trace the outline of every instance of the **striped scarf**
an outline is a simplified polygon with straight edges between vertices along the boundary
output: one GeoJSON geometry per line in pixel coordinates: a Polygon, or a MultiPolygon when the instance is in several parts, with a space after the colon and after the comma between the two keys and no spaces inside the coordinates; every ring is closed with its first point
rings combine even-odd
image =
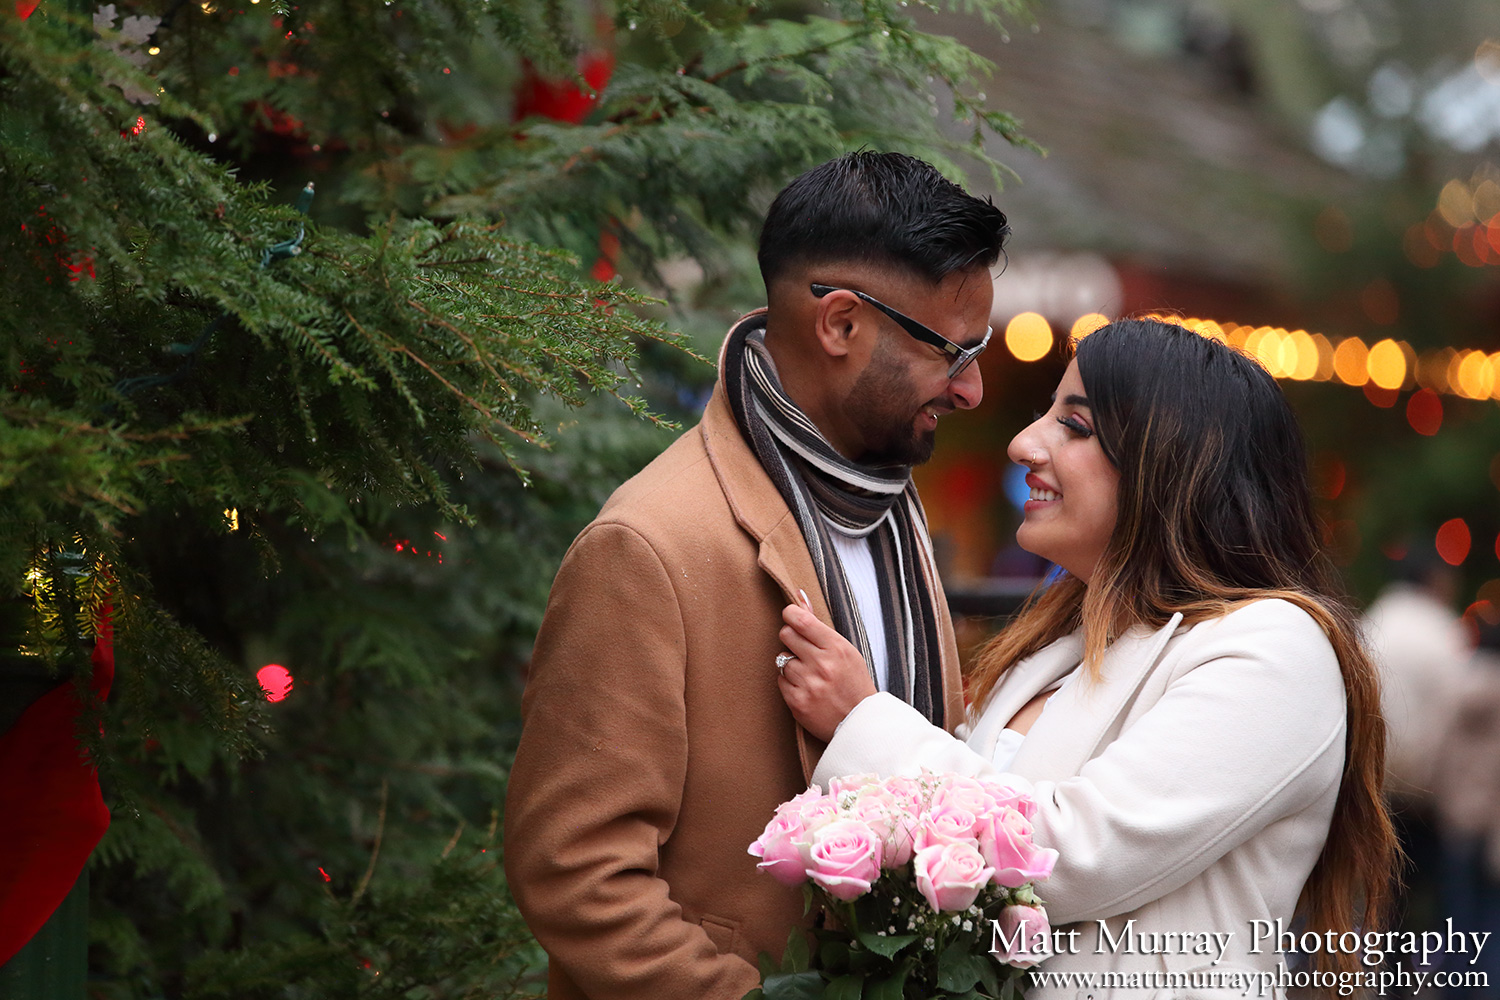
{"type": "Polygon", "coordinates": [[[831,542],[825,517],[848,534],[868,538],[880,584],[888,666],[888,689],[937,725],[943,725],[940,618],[934,601],[936,570],[924,514],[908,467],[875,468],[854,463],[837,452],[805,414],[784,393],[772,359],[764,343],[765,315],[763,311],[743,317],[729,333],[721,365],[729,402],[740,429],[796,519],[813,560],[836,630],[858,648],[868,665],[872,660],[868,636],[840,559],[831,542]]]}

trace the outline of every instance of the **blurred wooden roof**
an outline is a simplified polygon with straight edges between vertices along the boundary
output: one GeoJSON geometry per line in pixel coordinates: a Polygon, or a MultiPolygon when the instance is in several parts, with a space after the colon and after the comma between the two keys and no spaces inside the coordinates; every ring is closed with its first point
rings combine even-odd
{"type": "Polygon", "coordinates": [[[1322,207],[1356,191],[1360,180],[1321,160],[1257,98],[1249,68],[1232,47],[1193,55],[1148,56],[1129,51],[1105,31],[1075,24],[1039,4],[1036,31],[1022,25],[1006,40],[991,28],[951,15],[929,18],[928,29],[960,38],[999,67],[986,89],[988,104],[1018,116],[1026,134],[1048,150],[1045,157],[992,139],[990,153],[1020,174],[995,197],[1014,225],[1013,258],[1044,250],[1096,250],[1129,267],[1249,286],[1279,285],[1292,277],[1312,238],[1312,220],[1322,207]]]}

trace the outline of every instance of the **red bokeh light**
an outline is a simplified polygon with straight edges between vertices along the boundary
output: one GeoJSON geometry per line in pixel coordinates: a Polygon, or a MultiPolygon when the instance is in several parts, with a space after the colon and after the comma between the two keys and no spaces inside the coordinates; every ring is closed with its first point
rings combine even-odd
{"type": "Polygon", "coordinates": [[[1455,231],[1453,238],[1453,250],[1465,266],[1476,267],[1482,266],[1484,262],[1476,249],[1475,234],[1476,227],[1471,224],[1455,231]]]}
{"type": "Polygon", "coordinates": [[[264,666],[257,672],[257,680],[265,692],[268,701],[279,702],[287,696],[293,687],[293,678],[289,671],[280,664],[271,663],[264,666]]]}
{"type": "Polygon", "coordinates": [[[1342,493],[1347,483],[1347,469],[1345,463],[1336,456],[1327,456],[1319,460],[1316,465],[1319,480],[1317,493],[1323,498],[1329,500],[1337,499],[1342,493]]]}
{"type": "Polygon", "coordinates": [[[1399,389],[1385,389],[1378,386],[1372,379],[1364,384],[1363,391],[1365,396],[1373,405],[1383,408],[1390,408],[1396,403],[1399,397],[1399,389]]]}
{"type": "Polygon", "coordinates": [[[1469,554],[1471,546],[1471,536],[1469,527],[1462,518],[1455,518],[1446,522],[1438,529],[1436,537],[1436,546],[1439,556],[1450,565],[1457,566],[1463,563],[1469,554]]]}
{"type": "Polygon", "coordinates": [[[1416,432],[1425,436],[1435,435],[1440,428],[1443,420],[1443,406],[1440,398],[1433,390],[1423,389],[1411,395],[1406,408],[1406,416],[1409,423],[1416,432]]]}

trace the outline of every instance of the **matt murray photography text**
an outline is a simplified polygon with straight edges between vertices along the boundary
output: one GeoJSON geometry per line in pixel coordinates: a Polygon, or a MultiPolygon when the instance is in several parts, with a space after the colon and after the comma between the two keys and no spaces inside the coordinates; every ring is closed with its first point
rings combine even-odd
{"type": "MultiPolygon", "coordinates": [[[[1473,966],[1487,944],[1492,932],[1458,931],[1449,918],[1443,931],[1330,932],[1300,932],[1286,926],[1282,920],[1251,920],[1245,932],[1249,955],[1292,952],[1359,955],[1365,966],[1379,966],[1391,957],[1401,964],[1428,966],[1440,955],[1463,956],[1473,966]]],[[[1094,921],[1092,946],[1081,939],[1089,935],[1087,924],[1065,928],[1033,928],[1023,919],[1008,936],[997,920],[992,920],[992,952],[998,955],[1027,954],[1041,959],[1056,954],[1198,955],[1207,958],[1210,965],[1220,964],[1234,943],[1238,932],[1139,931],[1133,918],[1115,931],[1103,920],[1094,921]]]]}

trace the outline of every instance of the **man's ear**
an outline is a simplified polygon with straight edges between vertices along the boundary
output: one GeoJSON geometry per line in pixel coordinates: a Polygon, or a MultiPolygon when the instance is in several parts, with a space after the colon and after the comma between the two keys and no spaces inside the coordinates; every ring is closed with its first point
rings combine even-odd
{"type": "Polygon", "coordinates": [[[843,357],[848,355],[852,348],[852,343],[859,334],[862,317],[859,310],[860,300],[850,291],[841,289],[830,292],[817,301],[815,316],[815,333],[822,350],[831,357],[843,357]]]}

